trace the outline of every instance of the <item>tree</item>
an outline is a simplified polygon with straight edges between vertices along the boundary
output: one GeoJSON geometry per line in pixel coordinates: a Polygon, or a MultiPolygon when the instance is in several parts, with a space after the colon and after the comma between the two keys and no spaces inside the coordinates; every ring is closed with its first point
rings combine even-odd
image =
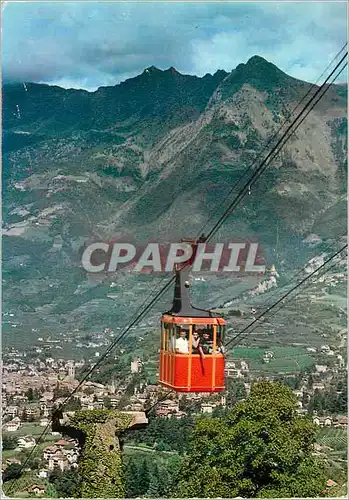
{"type": "Polygon", "coordinates": [[[160,487],[161,481],[159,475],[159,470],[157,465],[156,462],[155,463],[150,471],[149,486],[147,493],[147,495],[151,498],[158,498],[161,496],[160,491],[160,487]]]}
{"type": "Polygon", "coordinates": [[[188,400],[186,396],[184,396],[179,402],[179,410],[185,412],[189,414],[192,413],[196,413],[200,412],[201,408],[201,402],[199,401],[194,401],[188,400]]]}
{"type": "Polygon", "coordinates": [[[27,396],[28,400],[28,402],[30,402],[34,401],[34,392],[32,388],[29,388],[25,395],[27,396]]]}
{"type": "Polygon", "coordinates": [[[56,498],[60,495],[58,493],[52,484],[49,484],[49,485],[45,491],[45,496],[49,498],[56,498]]]}
{"type": "Polygon", "coordinates": [[[21,420],[25,422],[28,420],[28,417],[27,413],[26,408],[24,408],[21,415],[21,420]]]}
{"type": "Polygon", "coordinates": [[[2,440],[3,451],[4,450],[11,450],[16,448],[17,446],[17,438],[16,438],[13,436],[11,436],[4,434],[2,440]]]}
{"type": "Polygon", "coordinates": [[[223,417],[227,414],[228,410],[224,407],[222,406],[218,406],[213,409],[212,414],[213,417],[223,417]]]}
{"type": "Polygon", "coordinates": [[[192,417],[186,415],[183,419],[179,420],[173,417],[168,419],[158,418],[150,415],[148,426],[145,429],[135,430],[125,435],[125,443],[135,444],[140,443],[155,447],[158,451],[178,451],[180,454],[187,450],[189,437],[190,434],[194,425],[194,421],[192,417]]]}
{"type": "Polygon", "coordinates": [[[51,473],[49,479],[50,483],[56,491],[59,497],[73,497],[75,493],[78,483],[78,475],[77,471],[73,470],[66,471],[62,471],[56,468],[51,473]]]}
{"type": "Polygon", "coordinates": [[[227,404],[228,408],[233,408],[239,400],[243,399],[247,396],[246,390],[244,384],[241,380],[232,379],[228,379],[227,396],[227,404]]]}
{"type": "Polygon", "coordinates": [[[170,451],[170,447],[165,443],[164,442],[164,441],[160,439],[155,445],[155,449],[160,452],[169,451],[170,451]]]}
{"type": "Polygon", "coordinates": [[[112,408],[111,399],[108,397],[104,397],[103,400],[103,404],[106,409],[110,409],[112,408]]]}
{"type": "Polygon", "coordinates": [[[333,387],[332,390],[324,391],[315,390],[314,394],[310,401],[309,407],[311,411],[316,410],[319,415],[331,413],[332,414],[347,414],[347,391],[345,386],[345,390],[338,393],[333,387]]]}
{"type": "Polygon", "coordinates": [[[35,389],[29,388],[25,394],[28,399],[28,403],[29,402],[39,401],[40,397],[40,396],[39,392],[35,389]]]}
{"type": "Polygon", "coordinates": [[[312,445],[315,441],[316,428],[310,420],[297,414],[297,401],[291,389],[280,383],[260,382],[252,387],[250,396],[243,402],[238,403],[226,417],[209,419],[203,418],[199,419],[195,427],[190,440],[191,447],[181,469],[177,495],[183,497],[257,497],[310,497],[319,496],[325,488],[325,477],[322,463],[312,455],[312,445]]]}
{"type": "Polygon", "coordinates": [[[60,468],[56,467],[54,467],[54,468],[50,474],[49,477],[49,481],[52,485],[53,484],[57,481],[62,477],[62,472],[60,468]]]}
{"type": "Polygon", "coordinates": [[[178,455],[173,455],[169,457],[169,458],[165,466],[162,467],[160,471],[161,479],[161,490],[159,493],[163,496],[171,497],[173,498],[177,489],[177,488],[182,461],[182,458],[178,455]]]}
{"type": "Polygon", "coordinates": [[[6,469],[3,474],[3,482],[6,482],[12,480],[17,479],[21,476],[22,472],[22,468],[21,464],[15,463],[9,465],[6,469]]]}
{"type": "Polygon", "coordinates": [[[58,381],[53,391],[53,399],[54,401],[59,398],[65,398],[69,396],[70,395],[70,391],[68,388],[60,387],[59,383],[58,381]]]}
{"type": "Polygon", "coordinates": [[[21,461],[22,464],[26,463],[26,468],[31,468],[29,469],[33,470],[37,469],[40,465],[41,461],[41,457],[35,454],[31,453],[31,451],[26,449],[22,449],[18,457],[21,461]]]}
{"type": "Polygon", "coordinates": [[[89,396],[90,395],[94,394],[94,389],[92,387],[88,387],[86,388],[85,388],[83,392],[87,395],[89,396]]]}
{"type": "Polygon", "coordinates": [[[127,465],[125,473],[126,485],[126,497],[130,498],[134,498],[138,496],[139,489],[138,478],[138,468],[136,463],[132,457],[131,457],[127,465]]]}
{"type": "Polygon", "coordinates": [[[186,396],[184,395],[179,401],[179,410],[181,411],[185,411],[185,409],[186,409],[188,405],[188,401],[186,396]]]}
{"type": "Polygon", "coordinates": [[[140,496],[146,494],[148,490],[150,483],[149,469],[148,468],[147,461],[144,459],[138,471],[138,493],[140,496]]]}
{"type": "Polygon", "coordinates": [[[76,411],[80,410],[82,406],[79,398],[72,397],[66,404],[65,407],[65,411],[76,411]]]}

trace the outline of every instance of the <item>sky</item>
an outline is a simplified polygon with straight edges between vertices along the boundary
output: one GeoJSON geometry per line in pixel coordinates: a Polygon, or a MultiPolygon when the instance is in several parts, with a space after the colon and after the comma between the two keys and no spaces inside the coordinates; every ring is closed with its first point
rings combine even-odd
{"type": "MultiPolygon", "coordinates": [[[[262,56],[292,76],[310,82],[315,82],[331,60],[347,41],[347,3],[331,1],[323,2],[210,2],[72,2],[11,2],[5,3],[2,13],[2,69],[4,81],[38,82],[59,85],[66,88],[82,88],[93,91],[101,86],[114,85],[139,74],[146,68],[153,65],[160,69],[166,69],[172,66],[182,73],[200,76],[222,69],[230,71],[254,55],[262,56]]],[[[338,81],[347,81],[345,71],[338,81]]]]}

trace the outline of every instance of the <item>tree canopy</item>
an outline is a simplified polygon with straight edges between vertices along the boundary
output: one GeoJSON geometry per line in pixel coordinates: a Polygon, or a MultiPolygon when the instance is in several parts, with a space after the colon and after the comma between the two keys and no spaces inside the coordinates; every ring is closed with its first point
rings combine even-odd
{"type": "Polygon", "coordinates": [[[16,448],[17,446],[17,439],[15,436],[7,435],[9,434],[4,434],[2,437],[2,444],[3,450],[12,450],[16,448]]]}
{"type": "Polygon", "coordinates": [[[325,488],[325,477],[322,463],[312,455],[312,446],[315,441],[316,428],[308,418],[299,416],[296,411],[297,407],[296,399],[291,390],[280,383],[260,382],[252,386],[251,393],[246,400],[237,404],[232,411],[219,418],[199,418],[190,438],[190,450],[183,464],[179,477],[177,496],[184,497],[281,497],[307,497],[318,496],[325,488]]]}
{"type": "Polygon", "coordinates": [[[348,403],[347,396],[347,380],[345,379],[343,380],[339,380],[336,388],[332,388],[332,390],[324,391],[320,391],[316,389],[312,398],[311,397],[309,408],[310,412],[316,411],[320,416],[327,413],[334,414],[341,414],[345,415],[347,412],[347,407],[348,403]]]}
{"type": "Polygon", "coordinates": [[[177,451],[181,453],[185,452],[189,447],[189,437],[194,425],[194,419],[188,415],[179,420],[174,417],[168,418],[157,418],[150,414],[148,426],[144,429],[138,430],[133,430],[125,435],[125,444],[137,444],[142,443],[154,447],[159,451],[177,451]]]}
{"type": "Polygon", "coordinates": [[[49,479],[50,484],[53,486],[52,493],[56,493],[55,497],[73,497],[78,486],[78,475],[77,471],[72,470],[68,471],[62,471],[59,469],[54,469],[51,473],[49,479]]]}

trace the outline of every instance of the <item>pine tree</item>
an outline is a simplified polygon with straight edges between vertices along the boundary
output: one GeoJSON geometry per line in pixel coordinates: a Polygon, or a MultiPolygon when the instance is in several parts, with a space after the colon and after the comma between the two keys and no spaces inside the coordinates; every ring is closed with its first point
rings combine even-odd
{"type": "Polygon", "coordinates": [[[29,402],[32,402],[34,399],[34,392],[32,388],[29,388],[27,392],[26,391],[26,395],[27,397],[29,402]]]}
{"type": "Polygon", "coordinates": [[[148,492],[148,496],[150,496],[150,498],[157,498],[161,496],[160,491],[160,480],[158,467],[156,463],[155,463],[151,471],[150,472],[150,476],[148,492]]]}
{"type": "Polygon", "coordinates": [[[139,469],[133,458],[130,459],[126,468],[125,478],[126,480],[126,496],[129,498],[134,498],[139,496],[139,469]]]}
{"type": "Polygon", "coordinates": [[[138,470],[138,475],[139,495],[145,495],[147,492],[150,484],[150,480],[149,469],[147,463],[148,462],[144,459],[138,470]]]}
{"type": "Polygon", "coordinates": [[[21,415],[21,420],[25,422],[28,420],[28,417],[27,413],[26,408],[24,408],[21,415]]]}
{"type": "Polygon", "coordinates": [[[57,498],[58,496],[58,494],[56,490],[52,484],[49,484],[49,485],[45,491],[45,496],[47,496],[49,498],[57,498]]]}

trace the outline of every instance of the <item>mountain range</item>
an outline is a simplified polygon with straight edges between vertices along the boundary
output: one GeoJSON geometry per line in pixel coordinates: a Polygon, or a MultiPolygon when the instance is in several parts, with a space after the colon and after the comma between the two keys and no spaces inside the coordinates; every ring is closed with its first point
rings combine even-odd
{"type": "MultiPolygon", "coordinates": [[[[4,84],[3,90],[3,311],[14,315],[4,325],[5,342],[11,342],[15,332],[19,339],[41,331],[57,333],[63,330],[91,330],[126,322],[127,318],[143,299],[152,277],[129,274],[88,276],[81,266],[81,253],[93,241],[162,242],[177,242],[182,238],[208,232],[243,185],[239,180],[248,168],[253,170],[275,142],[274,136],[304,106],[298,102],[309,92],[308,100],[318,87],[291,77],[263,58],[254,55],[246,64],[240,64],[229,73],[222,70],[200,77],[181,74],[173,68],[163,71],[151,66],[138,76],[112,87],[102,87],[93,93],[28,82],[4,84]],[[117,299],[113,301],[106,296],[112,282],[117,299]]],[[[214,241],[235,241],[240,238],[259,241],[265,250],[268,262],[284,273],[290,272],[341,239],[346,232],[347,129],[347,85],[332,85],[290,139],[217,234],[214,241]]],[[[215,306],[217,302],[232,299],[235,284],[241,285],[241,280],[225,277],[214,277],[212,287],[199,294],[206,305],[215,306]]]]}

